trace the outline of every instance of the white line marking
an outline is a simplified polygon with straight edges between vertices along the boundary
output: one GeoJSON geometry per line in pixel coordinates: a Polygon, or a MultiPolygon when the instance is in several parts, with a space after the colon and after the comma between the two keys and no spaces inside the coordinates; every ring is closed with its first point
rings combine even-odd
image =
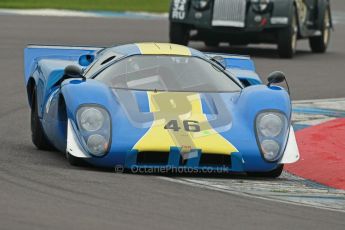
{"type": "Polygon", "coordinates": [[[74,10],[52,9],[0,9],[0,15],[17,15],[40,16],[44,16],[67,17],[78,17],[101,18],[145,18],[150,19],[158,18],[168,19],[168,13],[161,13],[139,12],[132,12],[128,11],[124,12],[100,11],[82,11],[74,10]]]}
{"type": "MultiPolygon", "coordinates": [[[[56,9],[0,9],[0,15],[19,15],[40,16],[44,16],[67,17],[78,17],[101,18],[138,18],[155,19],[153,18],[162,19],[168,19],[168,13],[162,13],[140,12],[135,12],[127,11],[123,12],[101,11],[80,11],[76,10],[56,9]]],[[[332,11],[333,17],[333,24],[345,24],[345,13],[340,11],[332,11]]]]}
{"type": "Polygon", "coordinates": [[[318,99],[302,100],[296,100],[292,101],[293,104],[304,103],[309,103],[324,102],[330,102],[345,101],[345,98],[331,98],[327,99],[318,99]]]}
{"type": "Polygon", "coordinates": [[[52,45],[28,45],[27,48],[44,48],[48,49],[46,48],[53,49],[59,49],[76,50],[98,50],[102,48],[95,47],[91,47],[85,46],[86,47],[79,46],[81,47],[77,46],[68,46],[52,45]]]}

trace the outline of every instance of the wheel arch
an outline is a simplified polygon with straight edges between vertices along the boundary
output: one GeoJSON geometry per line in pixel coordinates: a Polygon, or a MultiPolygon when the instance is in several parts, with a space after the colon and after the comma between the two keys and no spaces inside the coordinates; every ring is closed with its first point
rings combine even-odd
{"type": "MultiPolygon", "coordinates": [[[[298,9],[297,2],[297,0],[293,0],[292,2],[291,0],[291,7],[290,9],[291,11],[294,6],[295,8],[295,12],[293,13],[295,13],[297,17],[296,17],[298,29],[297,33],[298,37],[299,38],[303,37],[301,32],[302,28],[302,26],[300,20],[300,13],[298,9]]],[[[291,22],[291,14],[290,17],[289,21],[291,22]]]]}
{"type": "Polygon", "coordinates": [[[67,111],[66,101],[64,95],[61,93],[60,92],[59,99],[58,103],[59,109],[58,117],[60,121],[67,121],[68,118],[67,111]]]}
{"type": "Polygon", "coordinates": [[[29,78],[29,79],[26,87],[28,99],[29,106],[32,108],[32,105],[33,97],[32,97],[36,86],[36,82],[34,78],[32,77],[29,78]]]}
{"type": "Polygon", "coordinates": [[[319,0],[318,3],[318,12],[317,23],[318,29],[321,29],[324,22],[323,19],[323,14],[320,14],[326,10],[328,10],[329,11],[330,21],[331,28],[333,28],[332,18],[331,7],[330,0],[319,0]]]}
{"type": "Polygon", "coordinates": [[[293,15],[290,12],[295,8],[295,13],[297,17],[298,35],[299,39],[301,36],[301,30],[302,26],[300,23],[299,16],[300,18],[300,13],[298,9],[298,7],[297,0],[287,0],[287,1],[283,3],[286,5],[281,5],[281,8],[280,6],[278,11],[278,9],[275,9],[275,14],[280,13],[278,14],[282,14],[282,16],[286,16],[288,19],[288,24],[285,26],[291,26],[292,20],[293,15]],[[289,10],[286,10],[287,9],[289,10]]]}

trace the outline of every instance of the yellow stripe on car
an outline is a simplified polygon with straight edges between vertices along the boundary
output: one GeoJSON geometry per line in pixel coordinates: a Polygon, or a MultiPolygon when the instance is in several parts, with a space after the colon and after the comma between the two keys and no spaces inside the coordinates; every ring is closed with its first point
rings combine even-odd
{"type": "Polygon", "coordinates": [[[137,45],[142,55],[174,55],[191,56],[191,52],[189,48],[184,46],[174,44],[164,43],[139,43],[135,44],[137,45]]]}
{"type": "Polygon", "coordinates": [[[234,152],[238,152],[238,150],[227,140],[216,131],[211,126],[202,110],[202,105],[199,93],[177,92],[148,92],[148,97],[150,110],[154,115],[154,120],[152,125],[145,135],[138,141],[134,147],[134,149],[140,152],[147,151],[156,151],[169,152],[171,147],[180,147],[183,152],[187,151],[199,149],[204,153],[229,155],[234,152]],[[170,121],[172,125],[176,127],[167,127],[170,121]],[[189,121],[191,125],[191,131],[187,126],[189,121]]]}

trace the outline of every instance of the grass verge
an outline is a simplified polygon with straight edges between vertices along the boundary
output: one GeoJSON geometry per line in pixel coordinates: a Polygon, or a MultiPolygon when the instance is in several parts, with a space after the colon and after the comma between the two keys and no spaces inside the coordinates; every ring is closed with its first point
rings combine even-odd
{"type": "Polygon", "coordinates": [[[136,11],[159,12],[167,12],[169,8],[170,0],[51,0],[47,1],[41,0],[0,0],[0,8],[25,9],[37,9],[41,8],[64,9],[76,10],[115,11],[136,11]]]}

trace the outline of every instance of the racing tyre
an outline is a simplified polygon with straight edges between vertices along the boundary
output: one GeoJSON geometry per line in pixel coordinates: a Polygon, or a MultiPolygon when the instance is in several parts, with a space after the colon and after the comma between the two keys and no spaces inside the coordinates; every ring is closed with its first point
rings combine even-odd
{"type": "Polygon", "coordinates": [[[320,29],[321,31],[321,35],[319,36],[310,37],[309,40],[310,47],[313,53],[323,53],[326,51],[329,44],[331,34],[330,11],[329,7],[325,9],[323,13],[323,22],[320,29]]]}
{"type": "Polygon", "coordinates": [[[298,34],[298,21],[295,7],[293,7],[293,9],[291,13],[292,14],[290,18],[292,19],[290,25],[285,28],[280,30],[278,33],[278,52],[280,57],[283,58],[292,58],[294,55],[296,51],[297,42],[298,34]]]}
{"type": "Polygon", "coordinates": [[[87,165],[85,161],[79,158],[75,157],[69,153],[67,151],[66,156],[66,157],[68,161],[71,164],[69,165],[76,166],[85,166],[87,165]]]}
{"type": "Polygon", "coordinates": [[[36,90],[34,89],[32,97],[31,119],[31,127],[32,141],[33,143],[38,149],[43,150],[54,150],[55,148],[51,145],[49,141],[46,137],[39,118],[38,113],[36,95],[36,90]]]}
{"type": "Polygon", "coordinates": [[[204,42],[207,47],[214,47],[215,48],[219,46],[219,42],[217,41],[206,41],[204,42]]]}
{"type": "Polygon", "coordinates": [[[275,178],[279,177],[282,173],[284,166],[284,164],[279,165],[276,169],[275,169],[271,171],[267,172],[247,172],[247,175],[251,177],[258,177],[271,178],[275,178]]]}
{"type": "Polygon", "coordinates": [[[189,30],[188,26],[185,25],[180,23],[172,23],[171,21],[170,26],[170,30],[169,34],[170,40],[171,43],[178,44],[182,45],[187,46],[189,42],[189,30]]]}

